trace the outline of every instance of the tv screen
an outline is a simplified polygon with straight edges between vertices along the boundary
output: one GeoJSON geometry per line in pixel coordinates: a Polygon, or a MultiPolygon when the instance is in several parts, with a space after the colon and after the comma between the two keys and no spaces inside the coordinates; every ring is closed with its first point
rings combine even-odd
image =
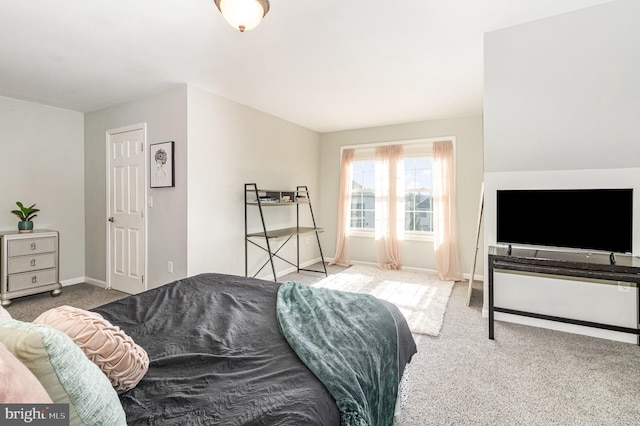
{"type": "Polygon", "coordinates": [[[497,243],[534,245],[582,249],[621,253],[630,253],[632,249],[633,189],[547,189],[542,190],[497,190],[497,243]]]}

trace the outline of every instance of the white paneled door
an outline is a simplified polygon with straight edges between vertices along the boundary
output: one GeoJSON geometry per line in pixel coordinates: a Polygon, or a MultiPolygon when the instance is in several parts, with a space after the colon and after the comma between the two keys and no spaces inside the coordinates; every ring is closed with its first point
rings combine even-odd
{"type": "Polygon", "coordinates": [[[131,294],[136,294],[146,290],[145,276],[146,254],[145,189],[145,134],[144,128],[108,133],[108,172],[109,176],[108,189],[108,237],[109,241],[108,280],[111,288],[131,294]]]}

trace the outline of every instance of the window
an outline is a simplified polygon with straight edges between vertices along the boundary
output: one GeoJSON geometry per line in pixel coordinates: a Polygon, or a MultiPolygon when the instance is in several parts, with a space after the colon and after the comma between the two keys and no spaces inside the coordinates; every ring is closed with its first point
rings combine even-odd
{"type": "Polygon", "coordinates": [[[419,157],[417,158],[408,158],[404,160],[405,194],[405,231],[433,232],[433,213],[432,190],[432,157],[419,157]]]}
{"type": "Polygon", "coordinates": [[[372,159],[371,161],[354,161],[352,165],[352,177],[351,212],[351,220],[350,227],[353,229],[369,229],[373,230],[375,226],[375,163],[372,159]]]}
{"type": "MultiPolygon", "coordinates": [[[[432,171],[432,157],[427,156],[404,158],[405,208],[405,231],[416,233],[433,233],[432,171]]],[[[351,222],[349,227],[354,230],[373,230],[375,226],[375,160],[354,160],[352,166],[351,222]]]]}

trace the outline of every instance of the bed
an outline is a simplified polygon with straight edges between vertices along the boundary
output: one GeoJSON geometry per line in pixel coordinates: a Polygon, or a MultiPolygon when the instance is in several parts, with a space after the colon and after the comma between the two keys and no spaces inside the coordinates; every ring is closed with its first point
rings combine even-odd
{"type": "Polygon", "coordinates": [[[416,346],[404,317],[395,306],[370,296],[309,287],[294,282],[282,283],[222,274],[204,274],[184,279],[92,309],[126,333],[148,353],[149,369],[135,387],[119,395],[129,425],[289,425],[392,424],[399,383],[411,358],[416,352],[416,346]]]}

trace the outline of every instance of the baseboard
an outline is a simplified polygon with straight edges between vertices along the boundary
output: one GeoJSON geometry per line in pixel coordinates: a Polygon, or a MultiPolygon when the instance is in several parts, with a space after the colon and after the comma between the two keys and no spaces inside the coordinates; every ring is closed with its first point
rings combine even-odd
{"type": "Polygon", "coordinates": [[[85,282],[85,277],[77,277],[79,278],[75,278],[64,280],[60,280],[60,284],[64,287],[72,285],[79,284],[85,282]]]}
{"type": "MultiPolygon", "coordinates": [[[[276,277],[279,278],[283,276],[288,274],[297,272],[297,268],[293,267],[289,267],[283,270],[276,270],[276,277]]],[[[323,260],[319,257],[302,263],[300,265],[301,268],[305,268],[314,264],[321,262],[323,260]]],[[[273,273],[266,273],[255,278],[266,280],[273,280],[273,273]]]]}
{"type": "MultiPolygon", "coordinates": [[[[63,287],[82,283],[87,283],[104,289],[108,288],[106,282],[104,281],[85,276],[59,281],[63,287]]],[[[402,270],[417,272],[421,272],[433,274],[437,274],[437,271],[431,269],[411,267],[403,266],[402,270]]],[[[276,276],[279,277],[298,271],[295,267],[289,267],[284,270],[276,271],[276,276]]],[[[299,267],[304,268],[320,262],[323,260],[319,257],[302,263],[299,267]]],[[[352,261],[351,263],[355,265],[376,266],[377,264],[375,263],[359,261],[352,261]]],[[[258,278],[266,280],[272,280],[274,276],[270,273],[266,273],[257,277],[258,278]]],[[[325,258],[325,262],[330,263],[334,258],[325,258]]],[[[479,276],[473,280],[483,281],[483,277],[479,276]]],[[[470,274],[462,274],[467,280],[470,274]]]]}
{"type": "MultiPolygon", "coordinates": [[[[424,268],[410,267],[406,266],[402,266],[402,271],[417,272],[430,274],[434,274],[438,273],[436,271],[424,268]]],[[[372,267],[378,267],[377,263],[360,261],[353,261],[353,260],[349,262],[353,265],[358,265],[372,267]]]]}
{"type": "Polygon", "coordinates": [[[88,277],[84,277],[82,282],[84,282],[107,290],[107,282],[88,277]]]}
{"type": "MultiPolygon", "coordinates": [[[[402,266],[402,270],[416,272],[432,274],[437,274],[437,271],[433,269],[406,266],[402,266]]],[[[374,267],[378,265],[376,263],[359,261],[353,261],[352,259],[351,264],[356,265],[370,266],[374,267]]],[[[474,275],[474,281],[484,281],[483,275],[474,275]]],[[[463,274],[463,278],[468,280],[471,274],[463,274]]],[[[326,261],[329,262],[333,261],[333,258],[325,258],[326,261]]]]}

